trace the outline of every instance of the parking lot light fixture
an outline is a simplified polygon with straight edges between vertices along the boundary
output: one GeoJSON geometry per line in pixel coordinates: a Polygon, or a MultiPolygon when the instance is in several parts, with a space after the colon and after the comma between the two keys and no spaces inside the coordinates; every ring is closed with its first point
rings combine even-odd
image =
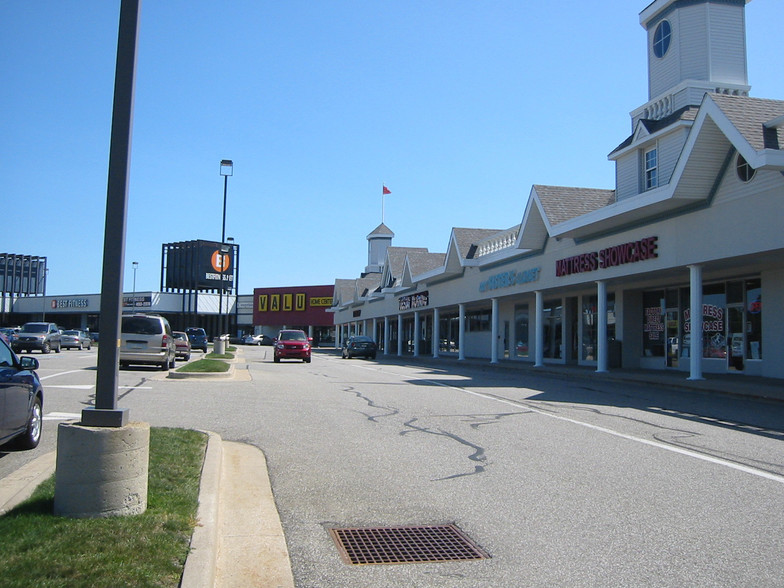
{"type": "Polygon", "coordinates": [[[223,257],[228,250],[224,251],[225,241],[226,210],[227,200],[227,181],[229,176],[233,176],[233,160],[223,159],[220,163],[220,175],[224,177],[223,203],[222,224],[220,247],[222,256],[221,263],[219,293],[218,333],[218,337],[222,335],[222,296],[224,285],[224,275],[225,265],[223,257]]]}

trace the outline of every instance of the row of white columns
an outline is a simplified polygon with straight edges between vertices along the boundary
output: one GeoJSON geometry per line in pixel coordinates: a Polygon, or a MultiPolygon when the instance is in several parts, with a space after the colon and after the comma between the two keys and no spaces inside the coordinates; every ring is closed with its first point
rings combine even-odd
{"type": "MultiPolygon", "coordinates": [[[[690,373],[689,380],[702,380],[702,324],[703,320],[702,303],[702,265],[690,265],[690,298],[691,332],[690,373]]],[[[597,352],[597,373],[608,372],[607,309],[607,290],[605,281],[599,280],[597,284],[598,307],[597,352]]],[[[535,340],[534,367],[544,366],[544,296],[542,291],[536,290],[535,295],[535,340]]],[[[491,365],[499,362],[499,298],[491,298],[491,365]]],[[[458,360],[465,360],[465,317],[466,305],[462,303],[458,305],[459,326],[459,335],[458,360]]],[[[438,308],[433,308],[432,358],[439,358],[440,326],[440,314],[438,308]]],[[[420,356],[419,339],[418,335],[420,328],[420,311],[414,311],[414,356],[420,356]]],[[[398,314],[397,319],[397,356],[403,355],[403,314],[398,314]]],[[[389,354],[390,331],[389,317],[384,317],[384,354],[389,354]]],[[[372,332],[375,336],[377,326],[377,318],[372,318],[372,332]]],[[[336,341],[341,345],[342,328],[338,327],[336,341]]]]}

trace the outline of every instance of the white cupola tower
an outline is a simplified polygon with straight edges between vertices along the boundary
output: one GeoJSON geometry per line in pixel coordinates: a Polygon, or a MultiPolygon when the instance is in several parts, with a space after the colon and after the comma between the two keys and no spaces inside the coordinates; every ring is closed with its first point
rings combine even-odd
{"type": "Polygon", "coordinates": [[[365,274],[372,273],[381,273],[385,261],[387,249],[391,244],[394,234],[383,222],[367,236],[368,244],[368,264],[365,269],[365,274]]]}
{"type": "Polygon", "coordinates": [[[686,106],[698,106],[706,92],[748,96],[747,61],[745,30],[745,5],[749,0],[656,0],[640,13],[640,23],[647,32],[649,102],[632,113],[633,125],[640,119],[659,120],[686,106]]]}

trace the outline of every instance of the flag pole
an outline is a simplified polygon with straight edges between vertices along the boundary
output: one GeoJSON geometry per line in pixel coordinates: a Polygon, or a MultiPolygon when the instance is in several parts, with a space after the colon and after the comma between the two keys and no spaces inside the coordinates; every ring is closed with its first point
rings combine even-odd
{"type": "Polygon", "coordinates": [[[385,184],[382,183],[382,215],[381,222],[383,225],[385,216],[384,203],[385,190],[384,189],[385,184]]]}

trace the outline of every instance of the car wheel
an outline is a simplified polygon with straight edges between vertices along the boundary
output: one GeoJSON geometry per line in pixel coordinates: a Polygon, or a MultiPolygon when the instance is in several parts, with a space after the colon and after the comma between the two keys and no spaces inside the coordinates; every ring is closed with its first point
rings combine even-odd
{"type": "Polygon", "coordinates": [[[190,353],[188,353],[183,356],[184,361],[189,361],[190,359],[190,353]]]}
{"type": "Polygon", "coordinates": [[[90,351],[91,349],[91,344],[88,343],[87,350],[90,351]]]}
{"type": "Polygon", "coordinates": [[[15,440],[15,446],[21,449],[33,449],[38,446],[41,437],[42,429],[42,406],[40,397],[36,397],[24,434],[15,440]]]}
{"type": "Polygon", "coordinates": [[[43,345],[41,350],[42,354],[49,354],[51,351],[51,347],[49,343],[47,342],[46,341],[43,345]]]}
{"type": "Polygon", "coordinates": [[[303,360],[306,363],[311,363],[311,357],[308,357],[303,360]]]}
{"type": "Polygon", "coordinates": [[[279,363],[280,362],[280,358],[276,355],[274,357],[274,361],[275,363],[279,363]]]}
{"type": "Polygon", "coordinates": [[[170,359],[169,364],[169,368],[172,369],[176,367],[176,356],[172,356],[170,359]]]}
{"type": "Polygon", "coordinates": [[[120,369],[124,369],[128,367],[128,362],[122,361],[120,361],[119,364],[120,369]]]}
{"type": "Polygon", "coordinates": [[[371,355],[370,358],[370,359],[374,360],[376,359],[376,355],[375,353],[371,355]]]}
{"type": "Polygon", "coordinates": [[[169,369],[169,361],[170,360],[166,359],[160,365],[161,370],[166,371],[170,370],[169,369]]]}

